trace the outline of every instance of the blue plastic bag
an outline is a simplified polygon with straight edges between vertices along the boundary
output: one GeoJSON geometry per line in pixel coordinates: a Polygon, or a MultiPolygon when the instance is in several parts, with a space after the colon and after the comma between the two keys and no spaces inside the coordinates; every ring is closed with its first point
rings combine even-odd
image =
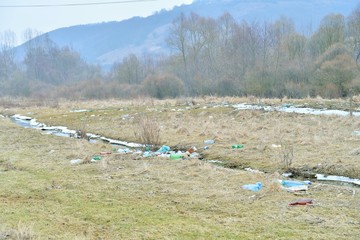
{"type": "Polygon", "coordinates": [[[170,147],[165,145],[164,145],[158,150],[156,151],[160,153],[165,153],[169,151],[170,151],[170,147]]]}
{"type": "Polygon", "coordinates": [[[255,183],[257,184],[251,184],[243,185],[242,188],[246,190],[249,190],[257,192],[258,191],[262,188],[262,183],[260,182],[255,183]]]}

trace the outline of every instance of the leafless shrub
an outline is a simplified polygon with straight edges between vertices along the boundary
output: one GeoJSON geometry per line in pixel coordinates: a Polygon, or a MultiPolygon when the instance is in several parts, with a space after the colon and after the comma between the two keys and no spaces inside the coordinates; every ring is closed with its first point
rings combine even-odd
{"type": "Polygon", "coordinates": [[[86,124],[85,123],[81,123],[75,128],[77,129],[76,133],[76,137],[83,139],[89,140],[89,138],[87,134],[86,128],[86,124]]]}
{"type": "Polygon", "coordinates": [[[84,129],[80,129],[76,131],[77,137],[83,139],[87,139],[88,141],[89,137],[87,135],[86,131],[84,129]]]}
{"type": "Polygon", "coordinates": [[[292,144],[282,142],[281,145],[281,156],[285,169],[289,169],[291,166],[293,161],[294,155],[294,149],[292,144]]]}
{"type": "Polygon", "coordinates": [[[146,144],[150,144],[155,146],[159,146],[160,144],[160,127],[157,121],[152,117],[143,114],[142,113],[137,120],[137,126],[135,129],[135,136],[137,140],[141,143],[146,144]]]}

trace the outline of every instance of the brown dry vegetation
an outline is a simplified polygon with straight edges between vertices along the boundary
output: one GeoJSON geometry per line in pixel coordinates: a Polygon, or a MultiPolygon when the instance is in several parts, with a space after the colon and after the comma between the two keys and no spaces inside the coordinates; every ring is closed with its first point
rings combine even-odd
{"type": "Polygon", "coordinates": [[[359,211],[360,201],[358,188],[314,183],[305,197],[314,199],[315,205],[309,206],[287,207],[288,203],[302,197],[281,190],[276,182],[283,170],[281,149],[273,148],[272,144],[291,144],[294,148],[293,168],[321,166],[318,170],[358,177],[360,171],[358,149],[359,137],[352,135],[352,131],[360,129],[358,118],[330,117],[275,113],[256,111],[238,111],[226,106],[214,107],[225,101],[241,102],[245,99],[198,99],[193,101],[199,105],[185,104],[191,101],[160,101],[146,100],[139,102],[60,102],[56,108],[27,106],[23,108],[18,106],[1,110],[2,114],[19,113],[36,117],[38,121],[53,125],[64,125],[76,129],[79,125],[88,132],[96,133],[123,140],[135,140],[133,117],[145,112],[161,124],[161,138],[164,144],[180,147],[196,146],[201,150],[204,139],[215,139],[216,143],[201,154],[208,159],[226,160],[228,166],[239,167],[250,167],[267,171],[266,175],[219,167],[199,160],[173,161],[161,158],[144,159],[134,155],[111,155],[96,163],[70,165],[69,160],[80,158],[85,160],[101,151],[111,151],[111,146],[104,144],[91,144],[87,141],[46,135],[36,130],[22,129],[5,118],[0,118],[0,177],[2,181],[0,189],[0,237],[7,235],[13,237],[20,234],[38,239],[249,239],[360,239],[359,225],[360,221],[359,211]],[[261,181],[265,187],[259,192],[249,192],[241,189],[242,185],[261,181]],[[85,113],[71,113],[69,109],[85,109],[93,110],[85,113]],[[233,143],[245,144],[244,149],[231,149],[233,143]]]}

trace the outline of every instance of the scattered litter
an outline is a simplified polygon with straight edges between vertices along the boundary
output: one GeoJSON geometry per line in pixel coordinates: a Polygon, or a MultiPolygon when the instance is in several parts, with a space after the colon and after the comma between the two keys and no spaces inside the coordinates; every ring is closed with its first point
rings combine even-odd
{"type": "Polygon", "coordinates": [[[183,155],[181,154],[175,153],[171,153],[170,155],[170,159],[175,160],[184,158],[183,157],[183,155]]]}
{"type": "Polygon", "coordinates": [[[288,204],[290,206],[306,205],[313,205],[313,200],[311,199],[299,199],[295,201],[288,204]]]}
{"type": "Polygon", "coordinates": [[[205,146],[204,149],[204,150],[208,150],[209,148],[209,146],[205,146]]]}
{"type": "Polygon", "coordinates": [[[215,142],[215,140],[213,140],[209,139],[211,140],[206,140],[205,139],[204,144],[211,145],[209,144],[214,144],[215,142]]]}
{"type": "Polygon", "coordinates": [[[183,159],[188,157],[193,158],[199,158],[200,156],[201,155],[194,151],[198,150],[195,148],[197,147],[193,147],[188,150],[189,151],[184,152],[180,151],[176,152],[175,151],[171,151],[171,148],[168,146],[164,145],[156,151],[154,152],[151,151],[149,147],[145,147],[147,151],[142,152],[142,156],[146,158],[151,157],[161,157],[173,159],[173,160],[178,159],[183,159]]]}
{"type": "Polygon", "coordinates": [[[286,177],[290,177],[294,174],[290,173],[283,173],[282,176],[286,177]]]}
{"type": "Polygon", "coordinates": [[[111,155],[113,153],[109,152],[100,152],[100,155],[103,156],[111,155]]]}
{"type": "Polygon", "coordinates": [[[144,147],[144,145],[136,143],[133,143],[129,142],[131,143],[124,141],[116,140],[104,137],[100,137],[100,139],[106,142],[108,142],[113,145],[119,145],[128,147],[133,148],[140,147],[144,147]]]}
{"type": "Polygon", "coordinates": [[[260,182],[255,183],[257,184],[251,184],[243,185],[242,188],[246,190],[248,190],[255,191],[255,192],[260,190],[262,187],[262,183],[260,182]]]}
{"type": "Polygon", "coordinates": [[[283,180],[279,180],[279,182],[282,186],[282,188],[290,192],[308,191],[308,185],[311,185],[311,182],[309,181],[295,181],[283,180]]]}
{"type": "Polygon", "coordinates": [[[317,179],[317,180],[322,181],[335,181],[349,183],[356,184],[354,185],[360,186],[360,179],[353,179],[348,177],[340,176],[329,175],[327,176],[323,174],[317,174],[315,175],[317,179]]]}
{"type": "Polygon", "coordinates": [[[271,147],[274,148],[281,148],[281,145],[276,144],[272,144],[271,147]]]}
{"type": "Polygon", "coordinates": [[[132,151],[128,148],[121,148],[117,150],[118,153],[123,154],[132,153],[132,151]]]}
{"type": "Polygon", "coordinates": [[[169,146],[164,145],[159,149],[156,151],[159,153],[166,153],[170,151],[171,150],[169,146]]]}
{"type": "Polygon", "coordinates": [[[355,135],[360,136],[360,131],[353,131],[353,135],[355,135]]]}
{"type": "Polygon", "coordinates": [[[74,159],[70,161],[71,166],[72,165],[79,164],[82,162],[82,159],[74,159]]]}
{"type": "Polygon", "coordinates": [[[103,157],[96,155],[98,156],[93,156],[91,160],[91,162],[96,162],[101,160],[102,158],[103,157]]]}
{"type": "Polygon", "coordinates": [[[76,113],[89,112],[92,110],[82,109],[76,109],[74,110],[70,110],[70,112],[76,113]]]}
{"type": "Polygon", "coordinates": [[[235,144],[233,145],[232,146],[233,149],[238,148],[242,148],[245,146],[241,144],[235,144]]]}
{"type": "Polygon", "coordinates": [[[122,120],[130,119],[130,115],[128,114],[124,114],[126,115],[122,115],[122,120]]]}
{"type": "Polygon", "coordinates": [[[192,147],[186,152],[189,154],[191,154],[197,151],[197,148],[193,146],[194,147],[192,147]]]}
{"type": "Polygon", "coordinates": [[[286,187],[298,186],[303,185],[310,185],[312,184],[311,181],[299,181],[283,180],[279,180],[282,185],[286,187]]]}
{"type": "Polygon", "coordinates": [[[209,163],[222,164],[225,162],[218,160],[208,160],[207,162],[209,163]]]}
{"type": "Polygon", "coordinates": [[[150,157],[154,157],[155,155],[156,154],[150,151],[146,151],[142,153],[144,154],[142,156],[146,158],[150,157]]]}
{"type": "MultiPolygon", "coordinates": [[[[173,158],[173,159],[186,158],[201,158],[200,154],[196,152],[197,148],[194,146],[189,149],[185,152],[178,151],[177,153],[171,150],[169,146],[164,145],[159,149],[155,152],[151,152],[150,147],[152,146],[135,143],[117,140],[90,133],[87,133],[87,139],[91,142],[96,142],[100,140],[108,143],[114,146],[124,146],[128,148],[115,149],[114,152],[117,151],[117,153],[124,154],[130,153],[141,154],[145,157],[160,157],[171,158],[171,153],[173,158]],[[138,150],[135,152],[134,148],[145,148],[145,152],[138,150]]],[[[52,134],[58,136],[67,137],[78,138],[78,134],[76,130],[71,130],[66,127],[60,126],[47,126],[44,124],[38,122],[34,119],[30,117],[17,114],[11,117],[12,120],[19,125],[26,128],[34,128],[42,130],[45,134],[52,134]]],[[[94,156],[91,160],[92,162],[101,160],[101,156],[107,155],[112,153],[103,152],[98,156],[94,156]]],[[[212,140],[204,140],[208,144],[212,144],[216,141],[212,140]]],[[[76,110],[76,112],[90,111],[89,110],[79,109],[81,110],[76,110]]]]}
{"type": "Polygon", "coordinates": [[[280,107],[284,108],[288,108],[292,106],[291,104],[287,103],[284,104],[280,107]]]}
{"type": "Polygon", "coordinates": [[[191,158],[200,158],[201,157],[199,153],[195,152],[192,153],[188,156],[191,158]]]}
{"type": "Polygon", "coordinates": [[[249,172],[256,173],[265,173],[259,170],[255,170],[250,168],[244,168],[244,170],[249,172]]]}

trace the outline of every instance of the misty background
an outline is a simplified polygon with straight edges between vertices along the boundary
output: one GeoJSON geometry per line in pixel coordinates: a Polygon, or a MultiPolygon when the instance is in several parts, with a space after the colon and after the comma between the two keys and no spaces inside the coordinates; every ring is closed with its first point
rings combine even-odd
{"type": "MultiPolygon", "coordinates": [[[[131,98],[149,96],[162,99],[171,97],[213,95],[224,96],[234,96],[285,97],[297,98],[322,96],[328,98],[347,97],[360,92],[360,84],[358,63],[360,56],[360,7],[356,1],[319,0],[309,1],[300,0],[216,1],[197,0],[190,4],[186,4],[167,9],[165,5],[153,14],[134,17],[120,21],[100,21],[95,23],[63,27],[43,33],[36,29],[30,28],[21,33],[23,44],[18,45],[18,34],[12,30],[3,30],[0,34],[0,97],[28,97],[46,99],[62,98],[75,99],[131,98]]],[[[69,15],[78,14],[81,8],[57,7],[55,9],[67,8],[69,15]]],[[[144,7],[155,2],[134,2],[130,4],[144,7]]],[[[31,21],[31,16],[24,15],[23,19],[31,21]]],[[[17,1],[6,1],[15,6],[17,1]]],[[[136,15],[128,9],[129,14],[136,15]]],[[[44,19],[52,17],[44,15],[44,19]]]]}

